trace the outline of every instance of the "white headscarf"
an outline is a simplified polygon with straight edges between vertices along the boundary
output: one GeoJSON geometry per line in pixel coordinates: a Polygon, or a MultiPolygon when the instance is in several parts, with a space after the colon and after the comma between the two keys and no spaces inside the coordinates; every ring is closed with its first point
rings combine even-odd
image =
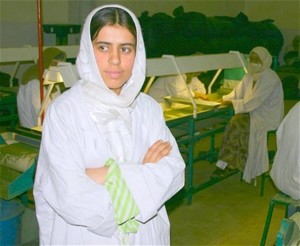
{"type": "Polygon", "coordinates": [[[78,72],[81,79],[81,83],[84,97],[89,113],[96,124],[99,130],[103,135],[105,139],[112,158],[118,161],[130,160],[133,152],[132,127],[132,122],[131,113],[135,105],[135,99],[138,95],[145,79],[146,57],[144,44],[140,25],[134,14],[130,10],[119,5],[105,5],[93,10],[88,16],[83,27],[80,45],[80,50],[76,62],[78,72]],[[135,23],[136,31],[136,55],[131,77],[122,88],[120,94],[118,95],[107,87],[99,72],[94,53],[90,32],[90,23],[95,13],[104,8],[113,7],[123,9],[129,14],[135,23]]]}
{"type": "Polygon", "coordinates": [[[87,17],[84,24],[81,36],[80,47],[79,53],[76,62],[77,69],[80,77],[83,81],[96,85],[97,93],[97,100],[106,106],[115,108],[116,107],[120,107],[122,108],[130,106],[140,91],[141,88],[145,79],[145,73],[146,59],[144,43],[140,25],[135,15],[129,10],[123,6],[113,4],[115,5],[104,5],[93,10],[87,17]],[[95,13],[104,8],[108,8],[109,7],[116,7],[125,10],[132,18],[135,24],[137,37],[136,46],[136,55],[131,78],[128,81],[123,87],[119,95],[116,94],[107,87],[102,78],[99,72],[94,54],[90,31],[90,23],[95,13]]]}
{"type": "Polygon", "coordinates": [[[270,67],[272,63],[272,57],[268,50],[265,48],[261,46],[259,46],[254,48],[253,48],[250,53],[252,52],[256,53],[259,57],[261,59],[262,63],[263,70],[265,70],[265,69],[270,67]]]}

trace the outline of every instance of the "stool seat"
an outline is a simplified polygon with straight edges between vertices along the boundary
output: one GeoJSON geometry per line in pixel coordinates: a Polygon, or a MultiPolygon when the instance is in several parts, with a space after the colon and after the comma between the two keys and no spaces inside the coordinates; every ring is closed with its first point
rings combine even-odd
{"type": "Polygon", "coordinates": [[[275,204],[276,205],[282,205],[286,207],[285,213],[285,217],[289,216],[288,215],[288,206],[293,204],[294,205],[299,203],[300,205],[300,202],[281,192],[279,192],[272,197],[269,204],[269,207],[267,215],[264,229],[261,240],[260,245],[263,246],[264,246],[266,241],[269,228],[272,217],[273,212],[275,204]]]}
{"type": "Polygon", "coordinates": [[[300,212],[297,212],[288,218],[285,218],[282,220],[280,229],[277,235],[276,244],[277,245],[287,246],[288,245],[300,245],[300,212]]]}

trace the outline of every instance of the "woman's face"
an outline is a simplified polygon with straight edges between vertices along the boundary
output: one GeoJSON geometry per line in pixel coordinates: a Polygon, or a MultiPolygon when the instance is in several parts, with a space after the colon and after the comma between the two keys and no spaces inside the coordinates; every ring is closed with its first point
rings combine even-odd
{"type": "Polygon", "coordinates": [[[252,74],[259,73],[263,71],[263,64],[260,58],[257,53],[253,52],[251,52],[249,56],[249,72],[252,74]]]}
{"type": "Polygon", "coordinates": [[[259,56],[255,52],[251,52],[249,56],[249,62],[252,63],[261,64],[261,65],[263,64],[259,56]]]}
{"type": "Polygon", "coordinates": [[[118,95],[119,95],[123,86],[128,80],[131,76],[134,63],[135,59],[136,42],[135,38],[128,29],[122,26],[118,25],[105,25],[100,31],[97,36],[93,41],[93,45],[94,53],[99,71],[107,87],[114,91],[118,95]]]}

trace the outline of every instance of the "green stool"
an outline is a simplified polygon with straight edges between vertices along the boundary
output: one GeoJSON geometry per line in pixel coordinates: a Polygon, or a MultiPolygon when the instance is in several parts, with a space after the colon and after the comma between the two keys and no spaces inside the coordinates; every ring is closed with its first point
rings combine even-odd
{"type": "Polygon", "coordinates": [[[270,176],[270,170],[271,170],[275,155],[276,152],[274,151],[268,151],[270,166],[269,171],[266,172],[261,175],[261,181],[260,192],[260,196],[263,196],[264,195],[265,183],[266,179],[272,178],[270,176]]]}
{"type": "Polygon", "coordinates": [[[262,236],[260,244],[262,246],[264,246],[266,241],[269,228],[273,212],[275,204],[276,205],[282,205],[286,207],[285,213],[285,217],[289,216],[288,215],[288,206],[296,202],[298,202],[297,201],[287,195],[286,195],[283,193],[279,192],[270,200],[269,207],[266,219],[265,225],[262,236]]]}
{"type": "MultiPolygon", "coordinates": [[[[277,152],[273,150],[269,150],[268,152],[270,167],[268,171],[264,173],[260,176],[261,178],[260,193],[260,195],[262,198],[264,194],[265,184],[266,179],[270,178],[269,172],[270,172],[273,162],[276,153],[277,152]]],[[[272,130],[267,133],[267,140],[269,143],[269,138],[271,134],[276,134],[276,130],[272,130]]],[[[241,172],[240,181],[242,181],[243,173],[244,172],[241,172]]]]}
{"type": "Polygon", "coordinates": [[[296,213],[289,217],[290,218],[285,218],[282,220],[280,229],[277,235],[276,242],[276,246],[281,246],[296,245],[300,245],[300,212],[296,212],[296,213]]]}

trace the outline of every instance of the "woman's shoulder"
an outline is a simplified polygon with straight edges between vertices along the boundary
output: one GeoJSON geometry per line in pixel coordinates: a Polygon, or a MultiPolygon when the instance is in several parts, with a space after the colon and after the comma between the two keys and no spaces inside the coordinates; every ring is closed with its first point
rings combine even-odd
{"type": "Polygon", "coordinates": [[[270,68],[268,68],[262,72],[262,78],[265,80],[275,84],[277,83],[281,83],[280,77],[278,75],[275,71],[270,68]]]}
{"type": "Polygon", "coordinates": [[[154,98],[149,95],[145,93],[141,92],[138,97],[138,99],[137,97],[138,101],[140,101],[144,103],[147,103],[153,105],[158,105],[159,107],[159,104],[154,98]]]}
{"type": "Polygon", "coordinates": [[[137,99],[137,103],[139,106],[140,107],[144,109],[142,110],[148,110],[157,112],[157,111],[161,110],[161,108],[159,104],[154,98],[147,94],[141,92],[138,97],[137,99]]]}
{"type": "Polygon", "coordinates": [[[269,76],[276,77],[278,77],[277,73],[272,69],[271,68],[267,68],[262,72],[269,76]]]}
{"type": "Polygon", "coordinates": [[[136,108],[135,112],[138,116],[136,117],[140,120],[147,122],[150,124],[154,124],[154,122],[160,122],[164,119],[163,117],[163,113],[162,109],[160,105],[155,99],[148,95],[144,93],[140,93],[136,101],[136,108]]]}
{"type": "Polygon", "coordinates": [[[78,106],[82,100],[81,97],[80,87],[76,85],[75,85],[63,93],[53,100],[49,106],[51,109],[55,108],[56,111],[60,111],[65,112],[67,109],[67,111],[71,111],[74,109],[78,108],[78,106]]]}

